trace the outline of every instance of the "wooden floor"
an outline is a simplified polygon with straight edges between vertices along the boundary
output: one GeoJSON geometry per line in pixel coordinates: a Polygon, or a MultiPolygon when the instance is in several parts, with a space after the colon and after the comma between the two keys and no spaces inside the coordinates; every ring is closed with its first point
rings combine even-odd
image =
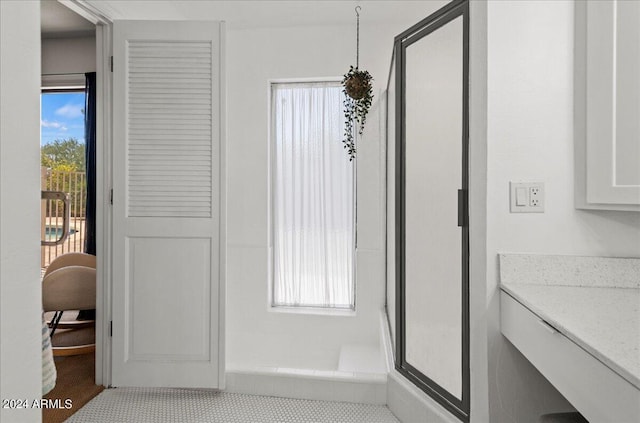
{"type": "Polygon", "coordinates": [[[63,422],[103,390],[103,386],[95,386],[95,354],[87,354],[83,355],[63,357],[56,357],[55,361],[57,373],[56,387],[43,398],[53,400],[60,400],[60,408],[43,408],[43,423],[59,423],[63,422]],[[67,399],[71,400],[71,407],[67,409],[64,406],[67,399]]]}

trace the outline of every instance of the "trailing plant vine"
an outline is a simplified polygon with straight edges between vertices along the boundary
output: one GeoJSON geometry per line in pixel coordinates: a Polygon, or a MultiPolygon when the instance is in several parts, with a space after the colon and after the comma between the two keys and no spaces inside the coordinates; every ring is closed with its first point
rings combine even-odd
{"type": "Polygon", "coordinates": [[[345,74],[342,83],[345,96],[343,103],[344,107],[345,123],[345,132],[343,142],[351,161],[355,158],[356,150],[356,132],[361,135],[363,133],[367,115],[372,103],[373,95],[371,82],[373,78],[366,70],[361,71],[356,67],[350,66],[349,72],[345,74]]]}

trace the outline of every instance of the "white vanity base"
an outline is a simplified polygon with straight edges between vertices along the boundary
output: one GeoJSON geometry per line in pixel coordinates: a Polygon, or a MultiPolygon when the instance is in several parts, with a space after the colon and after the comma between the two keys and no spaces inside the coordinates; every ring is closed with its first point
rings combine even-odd
{"type": "Polygon", "coordinates": [[[640,390],[548,324],[506,293],[501,292],[501,331],[507,338],[590,422],[611,423],[640,422],[640,390]]]}

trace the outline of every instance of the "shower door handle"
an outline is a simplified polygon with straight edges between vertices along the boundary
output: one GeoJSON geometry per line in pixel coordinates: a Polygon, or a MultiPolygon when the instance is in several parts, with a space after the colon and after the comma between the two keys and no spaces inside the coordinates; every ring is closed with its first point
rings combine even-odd
{"type": "Polygon", "coordinates": [[[468,191],[463,189],[458,189],[458,226],[463,227],[468,225],[468,191]]]}

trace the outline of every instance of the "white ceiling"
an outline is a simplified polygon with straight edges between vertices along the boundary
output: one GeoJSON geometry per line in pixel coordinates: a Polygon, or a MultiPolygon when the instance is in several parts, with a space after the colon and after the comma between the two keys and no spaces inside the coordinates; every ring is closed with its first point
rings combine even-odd
{"type": "MultiPolygon", "coordinates": [[[[83,2],[112,20],[124,19],[149,20],[207,20],[226,21],[228,28],[302,26],[337,24],[355,25],[355,8],[361,6],[360,17],[362,25],[374,25],[378,23],[406,22],[415,23],[424,18],[449,0],[127,0],[84,0],[83,2]]],[[[84,35],[95,32],[94,25],[55,0],[41,0],[41,29],[43,38],[51,38],[84,35]]]]}
{"type": "Polygon", "coordinates": [[[264,1],[256,0],[250,1],[238,0],[234,1],[184,0],[175,1],[163,0],[87,0],[85,1],[110,19],[163,20],[207,20],[226,21],[229,27],[303,26],[333,24],[355,24],[355,6],[359,5],[362,9],[360,13],[362,24],[382,22],[406,21],[407,16],[415,16],[416,23],[435,10],[441,5],[446,4],[446,0],[381,1],[351,0],[314,0],[264,1]]]}
{"type": "Polygon", "coordinates": [[[89,34],[95,32],[95,26],[91,23],[61,4],[55,0],[41,0],[41,33],[43,38],[49,38],[75,36],[89,34]]]}

